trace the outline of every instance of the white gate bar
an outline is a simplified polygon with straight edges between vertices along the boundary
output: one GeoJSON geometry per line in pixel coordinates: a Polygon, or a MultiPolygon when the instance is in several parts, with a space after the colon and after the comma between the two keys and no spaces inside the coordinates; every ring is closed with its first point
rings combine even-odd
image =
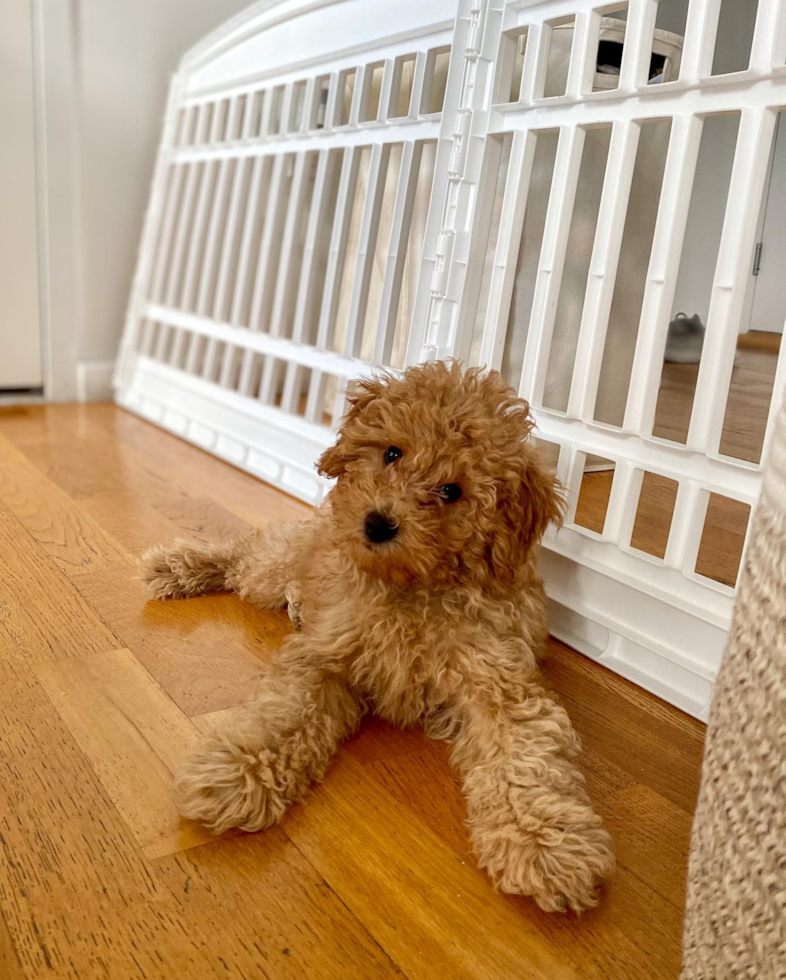
{"type": "Polygon", "coordinates": [[[566,82],[565,99],[576,99],[582,92],[584,82],[588,74],[588,67],[592,67],[589,63],[596,52],[590,52],[590,27],[592,16],[581,12],[576,13],[571,52],[566,82]]]}
{"type": "Polygon", "coordinates": [[[294,89],[294,84],[291,82],[284,86],[284,96],[281,107],[280,117],[278,121],[278,133],[274,133],[269,134],[270,138],[276,139],[285,137],[289,132],[289,122],[292,109],[292,104],[294,89]]]}
{"type": "Polygon", "coordinates": [[[668,567],[679,569],[684,567],[687,552],[692,545],[696,524],[701,528],[704,523],[696,520],[700,485],[692,480],[682,480],[678,485],[670,530],[664,557],[664,564],[668,567]]]}
{"type": "Polygon", "coordinates": [[[234,142],[233,134],[236,128],[236,120],[241,108],[241,104],[240,97],[230,97],[229,104],[225,126],[224,139],[227,142],[234,142]]]}
{"type": "Polygon", "coordinates": [[[170,360],[171,364],[180,367],[183,363],[185,353],[189,337],[186,331],[179,330],[176,335],[170,360]]]}
{"type": "MultiPolygon", "coordinates": [[[[564,474],[559,474],[567,493],[568,505],[564,519],[564,525],[575,526],[575,519],[584,475],[586,467],[586,452],[578,448],[576,444],[566,443],[562,448],[560,463],[564,470],[564,474]]],[[[541,426],[540,421],[536,419],[538,436],[542,437],[546,432],[541,426]]]]}
{"type": "Polygon", "coordinates": [[[489,367],[500,369],[508,328],[512,294],[517,270],[517,259],[520,245],[535,152],[538,135],[530,132],[518,131],[513,133],[505,188],[501,208],[497,241],[489,280],[486,322],[481,344],[480,363],[489,367]]]}
{"type": "MultiPolygon", "coordinates": [[[[697,84],[702,73],[701,68],[706,59],[703,53],[707,46],[705,36],[705,28],[707,21],[707,7],[716,0],[691,0],[688,7],[679,79],[680,84],[693,85],[697,84]]],[[[714,37],[711,45],[714,49],[714,37]]]]}
{"type": "Polygon", "coordinates": [[[300,153],[296,157],[282,239],[274,244],[279,253],[277,277],[269,330],[275,336],[283,336],[286,325],[285,321],[291,321],[293,290],[295,284],[294,271],[293,252],[298,225],[302,218],[302,210],[304,206],[308,189],[306,177],[307,165],[310,161],[310,154],[300,153]]]}
{"type": "Polygon", "coordinates": [[[326,374],[320,369],[313,369],[306,402],[305,417],[306,421],[312,423],[321,424],[323,420],[323,408],[328,379],[326,374]]]}
{"type": "Polygon", "coordinates": [[[700,0],[699,5],[704,14],[702,22],[700,38],[700,48],[698,54],[698,76],[705,79],[711,76],[712,67],[717,36],[721,4],[729,0],[700,0]]]}
{"type": "Polygon", "coordinates": [[[309,133],[311,129],[310,124],[310,115],[311,107],[315,97],[316,87],[316,77],[312,76],[307,79],[305,89],[302,106],[302,114],[298,131],[298,135],[304,135],[309,133]]]}
{"type": "Polygon", "coordinates": [[[345,348],[345,353],[350,356],[359,356],[366,310],[382,201],[390,149],[389,145],[377,143],[372,147],[367,188],[360,228],[356,267],[349,308],[345,348]]]}
{"type": "Polygon", "coordinates": [[[318,330],[317,347],[324,351],[332,347],[348,238],[351,224],[352,210],[361,154],[358,148],[351,146],[344,149],[340,179],[335,210],[335,217],[332,230],[318,330]]]}
{"type": "Polygon", "coordinates": [[[651,431],[660,383],[663,354],[680,261],[702,131],[702,121],[692,116],[680,116],[673,119],[662,184],[660,201],[648,267],[639,328],[631,371],[623,429],[627,432],[648,435],[651,431]]]}
{"type": "Polygon", "coordinates": [[[270,273],[271,261],[279,242],[282,208],[282,184],[285,178],[285,171],[292,161],[287,156],[279,156],[275,159],[268,197],[261,242],[249,316],[249,327],[252,331],[267,330],[267,324],[262,322],[263,311],[269,309],[271,299],[269,295],[272,289],[272,277],[270,273]]]}
{"type": "Polygon", "coordinates": [[[636,472],[636,467],[628,460],[624,458],[616,458],[610,493],[607,504],[605,523],[601,537],[605,541],[617,545],[622,541],[627,525],[633,526],[638,498],[634,491],[634,479],[636,472]]]}
{"type": "Polygon", "coordinates": [[[759,0],[757,18],[753,35],[750,56],[750,70],[769,72],[774,66],[783,67],[783,60],[777,61],[777,55],[774,49],[774,43],[778,34],[778,28],[779,14],[783,8],[779,0],[759,0]]]}
{"type": "MultiPolygon", "coordinates": [[[[489,234],[503,145],[502,137],[496,136],[486,140],[477,187],[477,201],[474,210],[470,236],[472,241],[487,243],[489,234]]],[[[456,339],[454,353],[457,359],[465,362],[469,361],[482,284],[484,260],[466,263],[462,295],[457,318],[456,339]]],[[[484,362],[479,358],[476,367],[484,362]]],[[[413,332],[416,325],[413,320],[413,332]]]]}
{"type": "MultiPolygon", "coordinates": [[[[239,324],[241,315],[244,297],[247,293],[252,243],[258,219],[260,192],[263,181],[263,171],[270,162],[261,157],[254,159],[250,180],[246,206],[245,220],[241,236],[236,277],[229,319],[232,324],[239,324]]],[[[266,202],[267,198],[263,190],[262,200],[266,202]]],[[[270,179],[269,169],[266,176],[270,179]]]]}
{"type": "Polygon", "coordinates": [[[229,174],[229,168],[231,161],[227,159],[220,162],[216,184],[213,196],[209,222],[207,231],[204,255],[201,267],[199,287],[196,309],[197,314],[205,316],[209,315],[210,299],[210,291],[214,281],[213,269],[219,244],[222,237],[221,228],[227,183],[229,174]]]}
{"type": "MultiPolygon", "coordinates": [[[[188,232],[189,241],[185,272],[182,283],[178,305],[184,309],[191,309],[194,302],[194,295],[196,287],[197,272],[200,258],[204,245],[204,231],[207,218],[211,187],[214,187],[215,163],[207,163],[202,166],[200,184],[193,224],[188,232]]],[[[167,297],[167,305],[172,305],[172,299],[167,297]]]]}
{"type": "Polygon", "coordinates": [[[658,0],[640,0],[640,3],[629,2],[624,40],[623,53],[618,86],[618,93],[630,92],[647,85],[655,25],[658,7],[658,0]]]}
{"type": "Polygon", "coordinates": [[[143,308],[142,315],[155,322],[165,323],[182,329],[193,335],[195,339],[208,338],[234,345],[246,350],[287,361],[293,361],[313,369],[320,368],[327,373],[350,379],[369,373],[370,367],[369,362],[331,351],[296,343],[288,339],[275,337],[260,331],[253,331],[226,323],[219,323],[181,310],[163,307],[157,304],[148,304],[143,308]]]}
{"type": "Polygon", "coordinates": [[[772,15],[772,19],[776,21],[776,27],[772,34],[774,45],[772,49],[772,57],[770,63],[774,66],[783,66],[786,62],[786,9],[782,4],[781,0],[773,0],[773,5],[775,8],[772,15]]]}
{"type": "Polygon", "coordinates": [[[249,160],[236,160],[229,201],[227,217],[217,277],[214,300],[212,306],[212,315],[214,319],[225,320],[225,302],[230,283],[229,282],[232,259],[237,250],[237,231],[240,218],[241,207],[247,208],[247,201],[243,201],[243,191],[246,185],[249,160]]]}
{"type": "MultiPolygon", "coordinates": [[[[696,579],[695,567],[701,543],[710,497],[710,491],[704,488],[699,488],[697,492],[693,517],[687,533],[683,558],[682,573],[691,579],[696,579]]],[[[732,595],[733,591],[725,587],[732,595]]]]}
{"type": "Polygon", "coordinates": [[[539,266],[536,278],[531,316],[521,376],[520,394],[536,405],[541,403],[548,363],[556,311],[583,151],[585,131],[578,127],[560,127],[550,195],[545,222],[539,266]]]}
{"type": "Polygon", "coordinates": [[[185,173],[189,168],[176,165],[171,165],[157,247],[154,260],[152,265],[153,271],[149,290],[150,298],[157,302],[164,300],[163,289],[167,271],[170,267],[172,258],[172,242],[175,226],[175,220],[181,200],[181,189],[185,173]]]}
{"type": "Polygon", "coordinates": [[[575,355],[566,414],[588,419],[593,416],[620,253],[640,131],[638,126],[625,123],[613,123],[606,164],[603,190],[600,202],[575,355]]]}
{"type": "MultiPolygon", "coordinates": [[[[628,491],[623,503],[624,511],[620,517],[616,543],[619,548],[633,555],[644,556],[645,560],[651,558],[654,562],[661,563],[660,559],[632,547],[631,543],[637,515],[645,473],[641,468],[631,467],[628,482],[628,491]]],[[[608,505],[611,507],[611,500],[608,505]]]]}
{"type": "Polygon", "coordinates": [[[258,396],[258,400],[265,405],[274,405],[274,388],[280,379],[282,370],[288,368],[290,363],[269,357],[264,361],[263,371],[258,396]]]}
{"type": "Polygon", "coordinates": [[[380,123],[385,122],[390,114],[389,110],[395,62],[395,58],[389,57],[384,60],[382,82],[380,93],[376,121],[380,123]]]}
{"type": "Polygon", "coordinates": [[[258,94],[253,92],[244,93],[246,100],[246,107],[240,137],[241,142],[246,142],[256,135],[253,131],[253,128],[256,115],[255,108],[255,101],[258,97],[258,94]]]}
{"type": "MultiPolygon", "coordinates": [[[[268,214],[270,205],[270,191],[273,180],[272,173],[275,165],[273,159],[260,157],[255,160],[245,225],[241,247],[238,270],[230,320],[234,324],[240,324],[246,299],[248,295],[248,309],[245,321],[251,330],[254,291],[256,286],[256,276],[253,284],[250,280],[251,274],[252,251],[257,229],[259,229],[259,240],[257,246],[257,263],[261,254],[264,225],[263,221],[259,227],[258,208],[268,214]]],[[[253,373],[255,364],[253,351],[246,350],[243,355],[238,390],[244,394],[249,395],[253,379],[253,373]]]]}
{"type": "Polygon", "coordinates": [[[590,425],[578,420],[534,409],[538,437],[565,445],[573,445],[581,452],[614,460],[624,458],[645,470],[656,471],[669,478],[678,481],[688,478],[697,480],[714,491],[750,503],[755,502],[760,488],[761,476],[757,466],[731,466],[725,461],[687,452],[682,446],[674,443],[636,440],[620,429],[590,425]],[[653,457],[653,448],[657,448],[657,457],[653,457]]]}
{"type": "Polygon", "coordinates": [[[263,94],[263,100],[262,111],[258,133],[252,135],[252,137],[267,139],[270,128],[270,120],[272,115],[273,103],[272,88],[266,90],[263,94]]]}
{"type": "MultiPolygon", "coordinates": [[[[220,226],[223,222],[224,204],[230,161],[224,159],[219,165],[219,171],[214,193],[203,261],[200,272],[200,283],[196,311],[198,315],[207,316],[210,303],[210,291],[214,283],[214,268],[219,241],[222,237],[220,226]]],[[[208,344],[203,366],[203,376],[212,377],[216,352],[216,343],[211,339],[208,344]]]]}
{"type": "Polygon", "coordinates": [[[325,222],[331,219],[326,212],[325,188],[336,162],[331,155],[336,152],[328,149],[324,149],[319,152],[312,199],[304,246],[295,307],[292,337],[296,342],[313,342],[314,337],[304,337],[306,316],[311,312],[318,297],[315,296],[316,285],[314,271],[317,243],[325,222]]]}
{"type": "Polygon", "coordinates": [[[298,409],[305,369],[301,365],[291,362],[287,366],[282,396],[281,407],[283,411],[292,414],[299,414],[298,409]]]}
{"type": "Polygon", "coordinates": [[[259,157],[275,157],[285,154],[322,150],[327,147],[363,146],[372,143],[393,143],[412,138],[412,123],[417,122],[418,139],[433,140],[439,136],[441,124],[435,115],[422,119],[404,117],[392,120],[381,127],[371,122],[359,124],[354,128],[345,126],[329,132],[327,127],[301,134],[286,134],[270,138],[272,142],[240,144],[235,143],[182,147],[172,152],[172,161],[177,164],[198,161],[212,161],[230,158],[259,157]]]}
{"type": "Polygon", "coordinates": [[[390,233],[388,253],[381,293],[380,305],[372,358],[374,364],[388,364],[391,356],[400,297],[400,291],[406,260],[414,201],[423,146],[422,142],[406,141],[403,146],[390,233]]]}
{"type": "Polygon", "coordinates": [[[688,448],[717,452],[723,427],[746,288],[750,274],[750,261],[754,248],[756,228],[763,198],[777,115],[768,110],[744,112],[740,120],[735,154],[708,315],[708,322],[693,402],[693,408],[687,442],[688,448]]]}
{"type": "Polygon", "coordinates": [[[181,273],[186,246],[188,229],[194,217],[194,198],[201,171],[205,165],[191,164],[188,169],[183,197],[178,213],[173,247],[165,280],[162,284],[162,294],[155,300],[172,306],[177,301],[177,292],[181,277],[181,273]]]}
{"type": "Polygon", "coordinates": [[[522,75],[518,102],[528,105],[534,101],[535,86],[538,79],[538,52],[540,51],[544,29],[541,24],[530,24],[527,28],[527,36],[526,47],[522,69],[522,75]]]}
{"type": "Polygon", "coordinates": [[[170,327],[165,324],[159,324],[154,347],[153,349],[152,335],[148,337],[147,353],[151,355],[157,360],[161,361],[165,360],[164,354],[169,338],[170,327]]]}
{"type": "MultiPolygon", "coordinates": [[[[710,84],[705,87],[687,87],[678,82],[647,86],[639,90],[638,95],[614,100],[585,97],[569,102],[561,102],[557,99],[536,100],[532,106],[514,104],[495,106],[490,114],[489,135],[500,134],[519,129],[555,129],[558,121],[560,126],[586,126],[614,121],[645,121],[692,114],[707,115],[731,111],[729,93],[725,87],[734,85],[726,80],[725,84],[710,84]],[[679,103],[671,102],[665,107],[665,95],[657,99],[659,89],[668,89],[673,85],[679,87],[680,94],[685,96],[684,110],[679,103]],[[559,106],[550,105],[556,101],[559,106]]],[[[733,111],[766,107],[782,107],[784,102],[783,89],[776,74],[758,76],[735,90],[732,105],[733,111]]],[[[717,76],[725,79],[737,76],[717,76]]]]}
{"type": "Polygon", "coordinates": [[[763,466],[767,459],[775,421],[781,407],[786,399],[786,346],[783,341],[783,336],[786,332],[786,323],[784,323],[780,350],[774,379],[768,418],[763,443],[761,457],[761,465],[763,466]]]}
{"type": "MultiPolygon", "coordinates": [[[[419,116],[425,82],[425,78],[428,56],[426,51],[420,50],[416,54],[416,59],[413,77],[409,109],[407,119],[414,121],[419,116]]],[[[424,122],[419,122],[419,133],[425,138],[429,138],[424,122]]],[[[433,123],[435,131],[432,136],[437,137],[439,130],[439,122],[433,123]]]]}

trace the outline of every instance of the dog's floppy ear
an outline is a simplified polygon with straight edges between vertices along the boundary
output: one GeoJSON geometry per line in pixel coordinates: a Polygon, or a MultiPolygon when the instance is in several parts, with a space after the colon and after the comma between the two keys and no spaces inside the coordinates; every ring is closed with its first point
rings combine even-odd
{"type": "Polygon", "coordinates": [[[545,467],[538,452],[529,450],[527,467],[519,488],[520,538],[522,548],[526,553],[539,542],[551,522],[561,526],[566,503],[563,493],[563,489],[554,472],[545,467]]]}
{"type": "Polygon", "coordinates": [[[387,387],[388,379],[375,377],[358,380],[347,393],[348,409],[343,418],[336,443],[325,451],[317,463],[318,473],[330,479],[337,478],[343,475],[349,462],[356,458],[351,432],[354,423],[358,421],[364,411],[387,387]]]}
{"type": "Polygon", "coordinates": [[[497,519],[492,530],[489,548],[489,558],[494,574],[501,578],[511,578],[526,559],[530,551],[539,542],[550,522],[561,525],[565,504],[562,488],[554,473],[543,464],[537,452],[530,445],[524,445],[524,464],[520,475],[506,481],[497,497],[497,519]]]}

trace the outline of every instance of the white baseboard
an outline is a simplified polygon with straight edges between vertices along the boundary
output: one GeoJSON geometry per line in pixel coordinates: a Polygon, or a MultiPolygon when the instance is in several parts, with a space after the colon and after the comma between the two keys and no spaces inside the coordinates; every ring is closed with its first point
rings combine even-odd
{"type": "Polygon", "coordinates": [[[112,380],[114,365],[114,361],[84,361],[76,363],[76,377],[77,401],[82,402],[103,401],[112,400],[113,395],[112,380]]]}
{"type": "Polygon", "coordinates": [[[317,474],[314,462],[334,439],[334,433],[326,427],[313,424],[199,378],[136,354],[119,369],[114,400],[123,407],[174,433],[184,439],[310,504],[318,505],[329,488],[329,482],[317,474]]]}

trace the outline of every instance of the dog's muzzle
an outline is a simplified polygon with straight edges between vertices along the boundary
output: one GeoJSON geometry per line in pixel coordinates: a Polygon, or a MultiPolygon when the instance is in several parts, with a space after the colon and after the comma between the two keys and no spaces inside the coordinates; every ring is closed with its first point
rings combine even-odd
{"type": "Polygon", "coordinates": [[[392,519],[375,511],[368,514],[365,521],[365,530],[366,536],[371,543],[382,543],[390,540],[395,537],[398,532],[398,526],[392,519]]]}

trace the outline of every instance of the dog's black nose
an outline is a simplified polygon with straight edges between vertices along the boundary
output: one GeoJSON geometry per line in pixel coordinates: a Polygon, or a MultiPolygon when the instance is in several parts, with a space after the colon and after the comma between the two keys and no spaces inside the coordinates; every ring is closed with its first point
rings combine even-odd
{"type": "Polygon", "coordinates": [[[387,516],[374,511],[368,514],[365,521],[365,532],[368,539],[374,543],[381,543],[392,539],[398,532],[398,526],[387,516]]]}

